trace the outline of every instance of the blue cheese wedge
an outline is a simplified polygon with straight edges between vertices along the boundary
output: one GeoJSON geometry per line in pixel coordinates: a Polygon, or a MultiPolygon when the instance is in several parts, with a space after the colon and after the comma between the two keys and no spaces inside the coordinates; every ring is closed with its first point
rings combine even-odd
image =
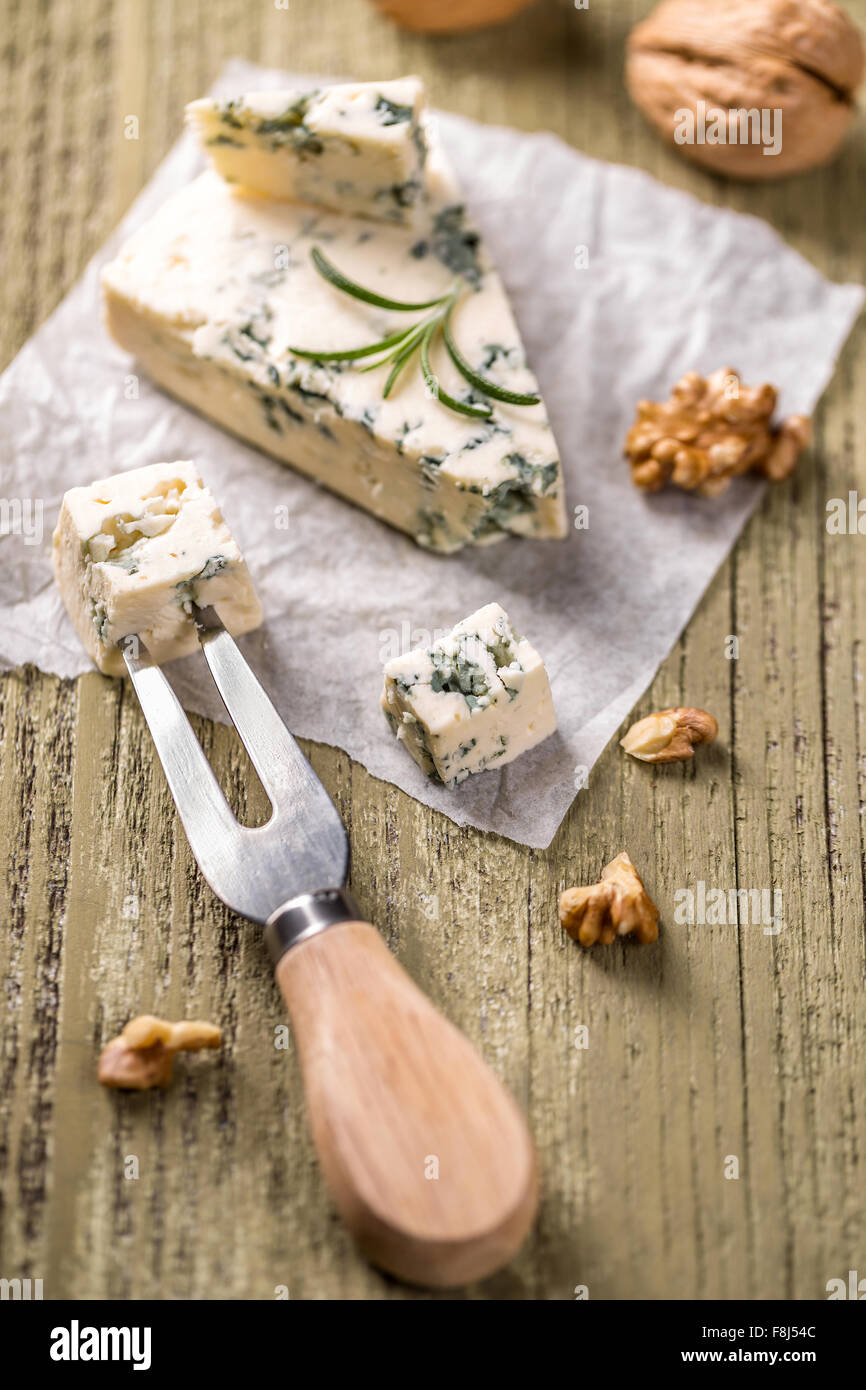
{"type": "Polygon", "coordinates": [[[517,636],[503,607],[491,602],[455,626],[452,632],[426,649],[420,648],[391,660],[385,665],[382,707],[393,732],[427,775],[453,788],[474,772],[502,767],[555,732],[556,722],[548,676],[541,658],[525,638],[517,636]]]}
{"type": "Polygon", "coordinates": [[[187,105],[187,119],[221,177],[242,190],[272,198],[304,202],[378,220],[410,224],[423,194],[427,147],[423,121],[424,93],[420,79],[412,77],[380,83],[346,84],[309,91],[259,92],[224,101],[207,98],[187,105]]]}
{"type": "MultiPolygon", "coordinates": [[[[241,196],[212,169],[172,197],[102,272],[109,332],[160,386],[243,438],[440,553],[499,540],[510,534],[545,539],[566,535],[566,513],[558,449],[542,402],[527,407],[491,400],[492,413],[483,421],[453,412],[428,387],[417,360],[408,364],[385,400],[388,363],[364,372],[347,360],[319,361],[297,356],[290,349],[341,352],[379,341],[424,316],[380,308],[343,293],[319,274],[310,257],[316,246],[347,276],[385,297],[418,303],[444,295],[459,276],[465,287],[452,316],[453,336],[472,368],[508,391],[530,395],[538,392],[508,300],[439,148],[432,143],[425,167],[424,221],[411,229],[259,196],[241,196]]],[[[473,400],[473,390],[451,361],[440,339],[433,347],[432,368],[443,390],[464,402],[473,400]]]]}
{"type": "Polygon", "coordinates": [[[183,461],[150,465],[66,491],[53,539],[53,567],[62,598],[81,642],[99,669],[110,675],[124,674],[125,664],[118,643],[129,634],[138,634],[157,663],[190,653],[199,646],[191,607],[213,605],[227,628],[236,636],[260,626],[263,614],[246,565],[212,495],[201,480],[193,463],[183,461]]]}
{"type": "MultiPolygon", "coordinates": [[[[503,287],[458,202],[441,206],[424,235],[269,200],[238,197],[211,171],[170,199],[103,272],[107,324],[112,335],[159,385],[245,439],[413,537],[421,545],[441,553],[502,539],[509,534],[538,538],[561,538],[567,530],[558,450],[543,404],[524,408],[494,401],[491,417],[481,422],[456,414],[431,395],[419,368],[410,364],[387,399],[382,397],[389,366],[362,373],[349,363],[309,361],[292,355],[291,345],[333,351],[360,347],[405,327],[407,316],[373,307],[341,293],[320,276],[310,260],[313,247],[321,244],[337,267],[365,286],[415,303],[445,293],[458,269],[471,286],[453,313],[453,329],[465,358],[504,388],[528,394],[537,390],[503,287]]],[[[471,391],[439,345],[432,364],[443,387],[458,399],[471,391]]]]}

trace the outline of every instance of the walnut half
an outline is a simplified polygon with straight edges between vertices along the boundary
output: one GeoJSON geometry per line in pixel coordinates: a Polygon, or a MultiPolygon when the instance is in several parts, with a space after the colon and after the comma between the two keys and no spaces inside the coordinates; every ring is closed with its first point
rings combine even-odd
{"type": "Polygon", "coordinates": [[[603,869],[599,883],[586,887],[576,887],[565,890],[559,898],[559,914],[562,925],[568,934],[587,948],[599,941],[603,944],[610,944],[619,936],[633,934],[640,944],[649,944],[657,940],[659,911],[650,898],[628,854],[623,851],[603,869]]]}
{"type": "Polygon", "coordinates": [[[107,1087],[141,1090],[168,1085],[172,1077],[174,1057],[178,1051],[220,1047],[222,1038],[221,1030],[214,1025],[200,1021],[185,1021],[174,1024],[150,1015],[142,1015],[130,1021],[120,1035],[106,1044],[99,1058],[98,1081],[107,1087]]]}
{"type": "Polygon", "coordinates": [[[635,422],[627,434],[624,452],[630,463],[634,485],[647,492],[658,492],[668,483],[707,496],[715,496],[726,490],[734,478],[749,471],[757,471],[773,481],[781,481],[793,471],[801,451],[810,439],[810,423],[804,416],[792,415],[775,427],[770,424],[777,400],[777,390],[768,383],[752,388],[744,386],[734,368],[722,367],[706,378],[690,371],[674,386],[668,402],[639,401],[635,422]]]}
{"type": "Polygon", "coordinates": [[[634,723],[620,741],[621,747],[632,756],[646,762],[665,763],[693,758],[693,745],[712,742],[718,735],[718,724],[714,717],[703,709],[669,708],[650,715],[634,723]]]}

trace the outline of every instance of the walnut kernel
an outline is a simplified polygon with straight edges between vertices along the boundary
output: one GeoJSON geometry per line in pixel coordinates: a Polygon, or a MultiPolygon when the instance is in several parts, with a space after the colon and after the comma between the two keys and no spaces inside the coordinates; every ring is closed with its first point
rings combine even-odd
{"type": "Polygon", "coordinates": [[[655,763],[665,763],[693,758],[693,745],[712,742],[718,735],[718,724],[715,718],[705,710],[686,708],[670,708],[654,713],[634,723],[619,742],[627,754],[643,761],[655,763]]]}
{"type": "Polygon", "coordinates": [[[635,485],[648,492],[659,491],[668,483],[712,497],[725,491],[734,477],[756,470],[773,481],[781,481],[792,472],[800,452],[810,438],[810,423],[804,416],[792,415],[775,428],[770,424],[778,394],[771,384],[750,388],[743,385],[738,374],[730,367],[720,368],[705,379],[696,372],[686,373],[673,388],[668,402],[639,401],[636,419],[626,438],[624,452],[629,461],[635,485]]]}
{"type": "Polygon", "coordinates": [[[98,1081],[109,1087],[140,1090],[168,1086],[172,1076],[174,1057],[178,1051],[220,1047],[222,1038],[221,1030],[214,1025],[200,1021],[185,1021],[173,1024],[151,1015],[142,1015],[128,1022],[121,1034],[106,1045],[99,1058],[98,1081]]]}
{"type": "Polygon", "coordinates": [[[619,936],[633,934],[640,944],[649,944],[657,939],[659,911],[650,898],[628,854],[623,851],[603,869],[600,882],[592,886],[571,888],[564,891],[559,898],[559,916],[564,930],[586,948],[598,942],[609,945],[619,936]]]}

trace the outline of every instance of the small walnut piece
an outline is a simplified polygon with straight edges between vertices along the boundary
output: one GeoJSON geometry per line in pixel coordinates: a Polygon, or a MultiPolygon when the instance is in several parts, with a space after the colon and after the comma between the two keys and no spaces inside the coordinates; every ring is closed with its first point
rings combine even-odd
{"type": "Polygon", "coordinates": [[[640,944],[648,944],[657,940],[659,911],[648,895],[641,879],[627,853],[623,851],[603,869],[600,882],[592,886],[571,888],[562,893],[559,902],[559,916],[564,929],[585,948],[599,941],[607,946],[617,937],[633,934],[640,944]]]}
{"type": "Polygon", "coordinates": [[[712,742],[718,735],[718,725],[716,719],[706,711],[692,708],[669,708],[652,714],[634,723],[620,742],[626,752],[637,759],[653,763],[666,763],[693,758],[693,745],[712,742]]]}
{"type": "Polygon", "coordinates": [[[101,1084],[111,1088],[142,1090],[158,1087],[166,1087],[172,1079],[174,1053],[165,1049],[161,1043],[156,1043],[150,1047],[132,1050],[120,1035],[107,1044],[100,1055],[98,1066],[98,1079],[101,1084]]]}
{"type": "Polygon", "coordinates": [[[634,484],[648,493],[661,490],[667,483],[710,497],[724,492],[734,478],[751,470],[758,472],[774,481],[781,481],[793,471],[800,453],[810,438],[810,423],[804,416],[792,415],[775,428],[770,423],[776,404],[777,390],[768,383],[752,388],[743,385],[736,370],[723,366],[705,379],[696,372],[686,373],[674,387],[668,402],[639,401],[636,420],[627,434],[624,452],[629,461],[634,484]]]}
{"type": "Polygon", "coordinates": [[[664,0],[629,35],[625,79],[630,96],[654,126],[687,157],[724,176],[747,179],[774,179],[825,164],[838,150],[856,114],[855,95],[864,73],[864,43],[860,32],[840,6],[828,0],[664,0]]]}
{"type": "Polygon", "coordinates": [[[167,1086],[172,1078],[174,1056],[178,1051],[220,1047],[221,1029],[203,1021],[185,1021],[174,1024],[150,1015],[142,1015],[130,1021],[119,1036],[109,1042],[100,1055],[98,1067],[98,1081],[109,1087],[140,1090],[167,1086]]]}

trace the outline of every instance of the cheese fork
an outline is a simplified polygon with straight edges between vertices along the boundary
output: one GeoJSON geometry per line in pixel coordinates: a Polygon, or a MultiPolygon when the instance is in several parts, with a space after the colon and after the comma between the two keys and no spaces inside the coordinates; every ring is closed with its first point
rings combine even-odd
{"type": "Polygon", "coordinates": [[[532,1223],[537,1204],[536,1159],[530,1135],[516,1103],[468,1040],[439,1013],[392,956],[376,929],[364,921],[344,886],[350,861],[347,831],[328,795],[213,608],[192,609],[201,646],[219,693],[271,801],[273,813],[267,824],[251,829],[238,823],[170,684],[141,641],[124,640],[121,648],[194,856],[209,886],[230,909],[264,927],[264,936],[293,1026],[304,1079],[310,1124],[323,1174],[346,1225],[372,1263],[412,1283],[448,1287],[484,1277],[512,1258],[532,1223]]]}

